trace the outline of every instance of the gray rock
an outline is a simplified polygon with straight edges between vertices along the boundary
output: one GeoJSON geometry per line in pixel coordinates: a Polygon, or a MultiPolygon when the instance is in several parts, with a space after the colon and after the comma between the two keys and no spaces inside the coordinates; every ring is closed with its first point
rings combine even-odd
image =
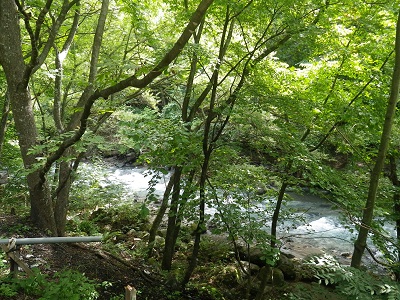
{"type": "Polygon", "coordinates": [[[272,271],[272,284],[275,286],[283,286],[285,283],[285,277],[283,273],[280,269],[276,268],[275,267],[272,271]]]}
{"type": "Polygon", "coordinates": [[[241,261],[241,263],[244,268],[248,274],[253,275],[258,273],[260,269],[261,268],[257,265],[247,261],[241,261]]]}
{"type": "Polygon", "coordinates": [[[280,258],[279,262],[278,260],[277,268],[279,268],[284,276],[285,279],[288,280],[295,280],[297,276],[297,267],[294,261],[288,258],[285,254],[281,253],[280,258]]]}

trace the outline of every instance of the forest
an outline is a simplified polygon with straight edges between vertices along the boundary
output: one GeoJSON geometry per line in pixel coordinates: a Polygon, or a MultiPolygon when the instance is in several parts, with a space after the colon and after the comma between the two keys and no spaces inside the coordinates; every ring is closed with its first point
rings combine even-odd
{"type": "Polygon", "coordinates": [[[295,299],[400,299],[400,120],[397,113],[400,84],[400,5],[397,1],[333,0],[0,0],[0,239],[10,239],[0,255],[0,299],[295,299]],[[102,243],[89,243],[16,246],[10,238],[57,237],[76,237],[101,235],[102,243]],[[28,273],[10,269],[8,258],[16,251],[29,267],[28,273]],[[128,294],[129,285],[138,295],[128,294]]]}

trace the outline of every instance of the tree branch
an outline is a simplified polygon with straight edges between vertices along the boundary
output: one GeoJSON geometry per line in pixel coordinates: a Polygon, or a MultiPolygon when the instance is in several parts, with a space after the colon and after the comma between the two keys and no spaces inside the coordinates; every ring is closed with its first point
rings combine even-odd
{"type": "Polygon", "coordinates": [[[83,108],[80,118],[80,126],[71,137],[64,140],[56,151],[46,159],[46,162],[40,171],[40,176],[43,181],[45,180],[45,175],[50,169],[53,163],[59,159],[68,148],[76,143],[80,139],[87,129],[87,122],[90,115],[91,108],[97,99],[102,98],[106,99],[111,95],[128,87],[134,87],[141,88],[145,87],[161,74],[164,69],[179,55],[184,47],[203,18],[208,8],[213,2],[213,0],[202,0],[197,9],[194,13],[186,27],[172,48],[156,66],[143,78],[139,79],[134,75],[114,85],[102,90],[97,90],[91,95],[90,95],[83,108]]]}
{"type": "Polygon", "coordinates": [[[181,52],[184,47],[201,21],[210,5],[213,3],[213,0],[202,0],[197,9],[194,13],[191,19],[182,33],[174,45],[170,50],[158,64],[145,76],[141,79],[139,79],[134,75],[127,78],[114,85],[104,89],[96,91],[93,97],[107,99],[110,95],[121,91],[129,87],[141,88],[145,87],[161,74],[170,64],[181,52]]]}

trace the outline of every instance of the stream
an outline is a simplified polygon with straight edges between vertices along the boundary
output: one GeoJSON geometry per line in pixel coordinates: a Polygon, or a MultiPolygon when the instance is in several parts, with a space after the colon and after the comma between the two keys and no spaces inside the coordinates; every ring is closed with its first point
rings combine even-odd
{"type": "MultiPolygon", "coordinates": [[[[340,211],[334,209],[332,203],[325,199],[309,194],[298,194],[291,192],[287,192],[291,199],[285,204],[294,211],[294,221],[283,222],[278,229],[278,238],[283,242],[282,251],[293,254],[296,258],[303,258],[309,255],[325,253],[331,255],[343,264],[349,265],[350,263],[354,240],[356,235],[350,232],[343,222],[340,211]]],[[[140,167],[113,167],[106,168],[104,175],[104,186],[110,183],[122,186],[128,198],[138,201],[142,201],[146,198],[148,185],[151,178],[146,168],[140,167]]],[[[156,195],[160,200],[162,196],[169,179],[169,173],[166,175],[161,175],[154,187],[156,195]]],[[[370,265],[374,264],[369,255],[365,255],[364,263],[370,265]]],[[[207,213],[212,214],[216,210],[210,207],[207,213]]],[[[380,254],[375,250],[374,250],[378,258],[380,254]]],[[[394,231],[394,228],[391,230],[389,225],[387,229],[394,231]]],[[[374,247],[370,245],[370,249],[374,249],[374,247]]]]}

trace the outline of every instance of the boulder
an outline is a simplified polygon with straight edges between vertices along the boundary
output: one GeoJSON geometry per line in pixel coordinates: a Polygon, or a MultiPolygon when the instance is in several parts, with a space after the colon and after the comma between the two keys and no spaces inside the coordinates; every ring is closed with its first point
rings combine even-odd
{"type": "Polygon", "coordinates": [[[241,260],[246,261],[248,261],[260,267],[266,266],[265,255],[260,248],[255,247],[251,247],[249,252],[248,250],[247,252],[247,248],[243,246],[239,246],[238,248],[239,252],[239,256],[241,260]]]}
{"type": "Polygon", "coordinates": [[[285,283],[285,277],[282,271],[278,268],[274,268],[272,271],[272,284],[279,287],[284,285],[285,283]]]}
{"type": "Polygon", "coordinates": [[[237,266],[235,265],[228,265],[223,268],[222,268],[220,273],[218,276],[218,280],[222,283],[227,286],[234,287],[238,285],[240,277],[237,266]]]}
{"type": "Polygon", "coordinates": [[[261,268],[257,265],[247,261],[242,261],[240,262],[243,267],[248,274],[253,275],[258,273],[260,269],[261,268]]]}
{"type": "Polygon", "coordinates": [[[286,255],[284,253],[280,253],[280,258],[278,262],[277,267],[281,271],[283,275],[286,280],[295,280],[298,276],[297,271],[298,273],[298,267],[296,263],[286,255]]]}

